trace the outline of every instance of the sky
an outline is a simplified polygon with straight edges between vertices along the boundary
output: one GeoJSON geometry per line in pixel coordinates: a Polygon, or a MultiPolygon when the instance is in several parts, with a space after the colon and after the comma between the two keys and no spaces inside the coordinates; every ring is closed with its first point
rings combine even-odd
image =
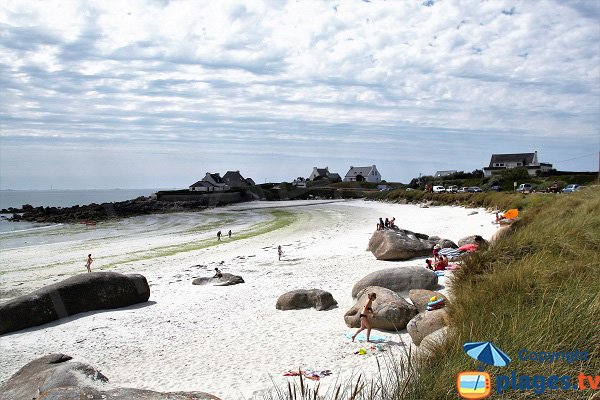
{"type": "Polygon", "coordinates": [[[537,151],[540,162],[552,162],[557,170],[598,171],[600,144],[600,0],[479,1],[471,0],[339,1],[169,1],[165,0],[113,1],[50,1],[4,0],[0,2],[0,189],[185,188],[211,172],[238,170],[258,183],[294,180],[297,176],[308,177],[315,165],[345,175],[350,166],[376,165],[384,180],[408,183],[411,178],[444,170],[472,171],[488,165],[492,153],[521,153],[537,151]]]}

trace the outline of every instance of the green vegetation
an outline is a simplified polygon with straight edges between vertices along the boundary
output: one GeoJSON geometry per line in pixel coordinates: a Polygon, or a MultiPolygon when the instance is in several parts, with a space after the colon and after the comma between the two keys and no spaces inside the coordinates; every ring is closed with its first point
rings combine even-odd
{"type": "MultiPolygon", "coordinates": [[[[451,281],[451,301],[448,306],[450,333],[444,342],[428,346],[428,355],[390,359],[391,374],[380,372],[379,376],[361,377],[339,385],[325,394],[304,387],[291,385],[285,390],[277,388],[274,396],[264,398],[291,399],[457,399],[456,379],[458,372],[478,369],[478,363],[465,354],[462,347],[465,342],[490,341],[506,352],[513,360],[507,367],[484,367],[492,377],[500,375],[535,376],[570,375],[573,384],[580,372],[596,376],[600,370],[600,274],[600,188],[594,187],[570,195],[489,193],[458,195],[433,195],[415,191],[385,193],[381,198],[390,201],[420,201],[434,198],[439,201],[503,209],[517,207],[523,210],[521,218],[509,228],[509,234],[498,239],[493,245],[472,254],[465,260],[463,269],[456,272],[451,281]],[[518,360],[521,348],[534,352],[591,351],[589,361],[542,363],[518,360]]],[[[496,380],[492,378],[492,399],[559,399],[595,399],[599,392],[590,390],[548,390],[536,395],[533,390],[508,390],[500,395],[495,392],[496,380]]]]}

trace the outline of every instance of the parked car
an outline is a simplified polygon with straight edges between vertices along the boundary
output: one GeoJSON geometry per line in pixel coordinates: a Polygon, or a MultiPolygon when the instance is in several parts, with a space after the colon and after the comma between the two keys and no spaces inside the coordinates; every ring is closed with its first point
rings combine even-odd
{"type": "Polygon", "coordinates": [[[489,190],[492,191],[500,192],[501,191],[501,187],[498,185],[494,185],[490,187],[489,190]]]}
{"type": "Polygon", "coordinates": [[[446,189],[442,186],[434,186],[433,189],[433,193],[442,193],[446,192],[446,189]]]}
{"type": "Polygon", "coordinates": [[[580,190],[584,187],[578,184],[569,184],[561,191],[564,193],[572,193],[576,191],[580,190]]]}
{"type": "Polygon", "coordinates": [[[530,193],[532,190],[532,185],[528,183],[523,183],[522,185],[521,183],[517,189],[517,192],[526,193],[530,193]]]}
{"type": "Polygon", "coordinates": [[[457,192],[460,193],[467,193],[468,191],[468,187],[462,187],[460,188],[459,188],[457,192]]]}
{"type": "Polygon", "coordinates": [[[458,191],[458,187],[454,185],[452,185],[446,188],[446,192],[453,193],[457,193],[458,191]]]}
{"type": "Polygon", "coordinates": [[[473,193],[482,192],[482,189],[476,186],[471,186],[473,187],[468,187],[468,192],[473,193]]]}

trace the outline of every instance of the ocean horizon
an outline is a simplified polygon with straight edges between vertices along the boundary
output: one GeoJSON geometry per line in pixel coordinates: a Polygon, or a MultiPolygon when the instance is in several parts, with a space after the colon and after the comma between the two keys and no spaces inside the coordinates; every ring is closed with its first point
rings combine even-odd
{"type": "Polygon", "coordinates": [[[70,189],[20,190],[4,189],[0,190],[0,209],[7,209],[11,207],[20,208],[26,204],[36,207],[71,207],[77,205],[85,205],[95,203],[115,202],[128,200],[143,196],[149,196],[154,194],[160,190],[168,190],[164,188],[116,189],[70,189]]]}

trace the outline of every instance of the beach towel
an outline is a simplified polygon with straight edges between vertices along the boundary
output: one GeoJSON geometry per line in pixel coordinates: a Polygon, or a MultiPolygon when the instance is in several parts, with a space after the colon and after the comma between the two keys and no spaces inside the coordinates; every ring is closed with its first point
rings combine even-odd
{"type": "Polygon", "coordinates": [[[452,258],[459,257],[461,254],[460,250],[451,248],[444,248],[446,249],[441,249],[439,252],[439,254],[444,255],[449,258],[452,258]]]}
{"type": "MultiPolygon", "coordinates": [[[[372,332],[371,331],[370,340],[372,342],[386,342],[390,340],[389,336],[382,335],[372,332]]],[[[366,332],[361,332],[361,333],[357,335],[355,341],[366,341],[366,332]]],[[[349,332],[345,334],[345,338],[351,339],[354,334],[354,332],[349,332]]]]}
{"type": "Polygon", "coordinates": [[[470,253],[476,250],[477,250],[478,246],[477,244],[466,244],[458,248],[459,251],[465,251],[468,253],[470,253]]]}

